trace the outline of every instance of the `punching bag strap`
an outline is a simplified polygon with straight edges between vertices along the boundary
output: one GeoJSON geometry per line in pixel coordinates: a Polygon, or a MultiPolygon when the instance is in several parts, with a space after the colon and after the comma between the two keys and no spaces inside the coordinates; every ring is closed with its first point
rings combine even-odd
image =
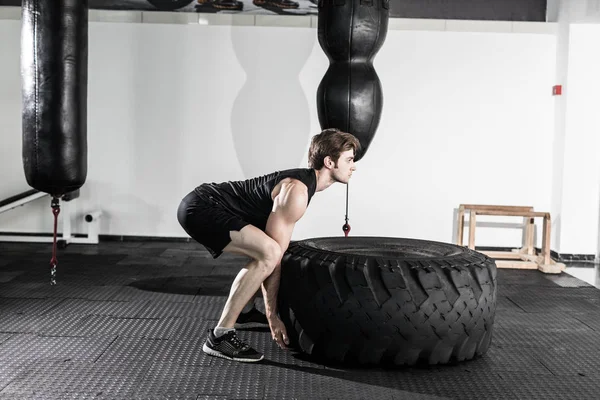
{"type": "Polygon", "coordinates": [[[56,249],[57,251],[57,233],[58,217],[60,210],[59,200],[57,197],[53,197],[51,204],[52,210],[54,217],[53,243],[52,257],[50,263],[51,269],[50,273],[51,277],[51,285],[56,285],[56,267],[58,263],[57,258],[56,249]]]}
{"type": "Polygon", "coordinates": [[[347,189],[346,194],[346,208],[345,223],[342,228],[342,229],[346,238],[349,234],[351,230],[351,227],[348,222],[349,221],[348,214],[348,198],[349,186],[349,182],[346,186],[347,189]]]}

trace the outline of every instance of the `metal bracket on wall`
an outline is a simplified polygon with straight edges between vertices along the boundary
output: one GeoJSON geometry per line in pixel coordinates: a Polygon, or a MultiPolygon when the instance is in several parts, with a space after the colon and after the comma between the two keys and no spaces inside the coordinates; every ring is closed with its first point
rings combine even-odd
{"type": "MultiPolygon", "coordinates": [[[[99,222],[103,211],[97,210],[84,214],[77,215],[76,210],[78,193],[75,197],[68,194],[65,195],[61,206],[62,210],[59,217],[62,225],[61,231],[58,235],[58,243],[59,247],[65,247],[69,244],[99,244],[99,222]],[[72,224],[73,220],[81,217],[86,224],[88,229],[87,234],[74,234],[72,231],[72,224]]],[[[1,201],[0,202],[0,214],[4,213],[32,202],[41,198],[51,197],[49,194],[35,190],[30,190],[1,201]]],[[[0,232],[0,242],[26,242],[53,243],[53,235],[32,234],[19,232],[0,232]]]]}

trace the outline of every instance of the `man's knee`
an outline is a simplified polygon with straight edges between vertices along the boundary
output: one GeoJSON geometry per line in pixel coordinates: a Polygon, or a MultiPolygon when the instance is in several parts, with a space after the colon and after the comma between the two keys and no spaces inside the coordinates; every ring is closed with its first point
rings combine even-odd
{"type": "Polygon", "coordinates": [[[271,239],[265,242],[262,249],[262,259],[258,261],[262,264],[262,266],[265,270],[264,272],[269,276],[273,271],[281,259],[282,253],[281,247],[279,245],[276,241],[271,239]]]}

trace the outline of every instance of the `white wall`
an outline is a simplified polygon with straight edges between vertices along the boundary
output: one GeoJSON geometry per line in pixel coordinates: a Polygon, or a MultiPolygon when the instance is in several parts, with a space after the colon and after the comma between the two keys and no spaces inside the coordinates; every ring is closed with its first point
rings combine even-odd
{"type": "MultiPolygon", "coordinates": [[[[242,179],[277,169],[305,166],[309,138],[319,131],[315,97],[316,89],[329,64],[317,42],[315,28],[298,28],[90,23],[88,136],[89,144],[89,171],[80,201],[82,212],[99,207],[105,211],[100,233],[123,235],[185,236],[174,215],[180,198],[200,182],[242,179]]],[[[453,235],[454,209],[461,203],[531,205],[540,210],[551,209],[554,100],[549,93],[555,78],[556,39],[552,34],[391,30],[374,64],[384,87],[384,111],[377,135],[350,184],[350,234],[412,237],[451,242],[453,235]]],[[[28,189],[22,172],[20,130],[19,21],[0,21],[0,121],[3,138],[0,163],[0,199],[28,189]]],[[[298,225],[293,239],[340,234],[345,212],[345,188],[339,185],[316,195],[304,219],[298,225]]],[[[50,232],[52,220],[48,202],[40,202],[0,215],[1,231],[50,232]]],[[[520,231],[480,229],[476,244],[497,246],[519,245],[520,231]]]]}
{"type": "Polygon", "coordinates": [[[557,28],[556,39],[557,43],[556,52],[556,76],[554,84],[562,86],[562,95],[554,97],[554,129],[552,175],[553,184],[552,189],[551,211],[552,221],[552,248],[556,251],[560,251],[562,243],[563,195],[564,187],[563,182],[565,159],[564,161],[566,129],[566,117],[569,92],[568,77],[570,29],[570,20],[578,12],[577,7],[581,6],[575,2],[564,2],[560,0],[549,0],[547,4],[547,20],[557,22],[557,28]]]}
{"type": "Polygon", "coordinates": [[[563,84],[563,95],[555,97],[555,121],[553,159],[553,186],[551,210],[553,218],[553,249],[561,253],[590,254],[599,254],[598,238],[600,197],[599,193],[600,171],[600,160],[595,154],[598,142],[597,137],[598,123],[593,106],[599,99],[597,92],[599,81],[596,73],[600,65],[595,48],[598,38],[598,29],[596,24],[600,21],[600,0],[553,0],[548,2],[548,21],[557,21],[556,84],[563,84]]]}
{"type": "Polygon", "coordinates": [[[597,111],[597,106],[600,102],[600,77],[597,72],[600,67],[600,56],[595,49],[600,38],[600,26],[592,25],[572,24],[570,30],[568,83],[569,89],[568,106],[566,112],[566,129],[564,153],[563,198],[562,225],[560,243],[564,253],[584,253],[588,249],[590,255],[596,253],[598,238],[598,209],[600,202],[600,157],[597,152],[600,145],[600,116],[597,111]]]}

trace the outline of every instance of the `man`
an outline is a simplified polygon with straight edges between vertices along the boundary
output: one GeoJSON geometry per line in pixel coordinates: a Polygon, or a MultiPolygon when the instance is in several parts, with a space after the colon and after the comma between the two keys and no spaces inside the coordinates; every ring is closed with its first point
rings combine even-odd
{"type": "Polygon", "coordinates": [[[289,343],[286,328],[278,315],[277,300],[281,272],[280,267],[281,259],[288,247],[295,224],[304,214],[314,194],[327,188],[336,182],[347,184],[355,168],[354,156],[360,149],[360,143],[354,136],[336,129],[327,129],[312,138],[309,153],[309,168],[290,169],[243,181],[203,184],[197,187],[182,200],[178,210],[178,220],[186,232],[194,239],[206,247],[215,259],[225,252],[248,256],[251,260],[236,276],[217,326],[209,332],[203,351],[211,355],[237,361],[254,362],[262,360],[264,356],[236,337],[235,327],[243,326],[250,318],[242,312],[250,309],[255,294],[262,288],[266,313],[266,321],[270,328],[273,340],[284,350],[289,343]]]}

